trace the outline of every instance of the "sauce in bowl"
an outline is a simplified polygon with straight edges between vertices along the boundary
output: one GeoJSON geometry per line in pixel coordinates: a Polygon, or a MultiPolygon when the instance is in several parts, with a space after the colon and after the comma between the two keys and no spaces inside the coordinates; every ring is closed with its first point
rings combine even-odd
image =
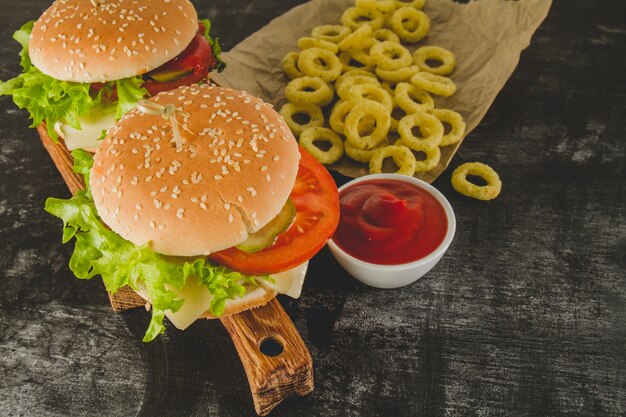
{"type": "Polygon", "coordinates": [[[383,265],[396,265],[409,263],[424,258],[435,251],[443,242],[448,230],[448,222],[446,213],[441,203],[427,191],[408,182],[385,179],[373,179],[352,184],[340,192],[341,219],[333,240],[335,244],[348,254],[365,262],[383,265]]]}

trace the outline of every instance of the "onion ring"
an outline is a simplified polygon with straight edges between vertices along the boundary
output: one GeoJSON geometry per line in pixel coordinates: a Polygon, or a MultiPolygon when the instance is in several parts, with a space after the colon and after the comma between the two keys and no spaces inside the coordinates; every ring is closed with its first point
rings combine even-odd
{"type": "Polygon", "coordinates": [[[420,89],[439,96],[448,97],[452,95],[456,92],[456,85],[452,80],[446,77],[432,74],[428,72],[419,72],[411,77],[411,84],[420,89]]]}
{"type": "Polygon", "coordinates": [[[337,79],[341,74],[343,68],[342,64],[335,54],[328,50],[320,48],[312,48],[301,51],[298,61],[298,66],[303,74],[314,77],[318,77],[327,82],[337,79]]]}
{"type": "Polygon", "coordinates": [[[342,65],[343,71],[346,72],[354,70],[363,70],[367,71],[372,69],[373,67],[359,61],[355,59],[352,55],[351,51],[344,51],[339,54],[339,59],[342,65]],[[362,66],[355,66],[351,64],[354,62],[362,66]]]}
{"type": "Polygon", "coordinates": [[[376,75],[383,80],[393,84],[401,82],[409,81],[412,76],[420,71],[419,67],[415,65],[393,70],[388,70],[377,67],[375,70],[376,75]]]}
{"type": "Polygon", "coordinates": [[[312,37],[335,43],[337,44],[347,37],[351,32],[347,27],[340,25],[322,25],[314,28],[311,33],[312,37]]]}
{"type": "Polygon", "coordinates": [[[349,88],[346,99],[348,100],[355,99],[360,100],[364,99],[374,101],[382,104],[389,113],[391,113],[393,106],[392,98],[390,94],[380,86],[372,84],[356,84],[358,85],[353,85],[349,88]]]}
{"type": "Polygon", "coordinates": [[[300,136],[299,142],[302,147],[308,151],[322,164],[332,164],[340,159],[344,152],[344,147],[342,139],[334,132],[328,128],[320,127],[312,127],[305,130],[300,136]],[[320,141],[330,143],[330,148],[325,151],[315,145],[315,141],[320,141]]]}
{"type": "Polygon", "coordinates": [[[463,195],[485,201],[494,199],[501,193],[502,183],[498,174],[488,165],[478,162],[463,163],[455,169],[452,175],[451,181],[454,189],[463,195]],[[483,186],[476,185],[467,180],[468,175],[478,176],[484,179],[487,184],[483,186]]]}
{"type": "Polygon", "coordinates": [[[454,111],[446,109],[434,109],[430,113],[436,117],[439,121],[450,125],[451,129],[449,133],[443,135],[441,142],[439,146],[443,147],[458,143],[462,138],[465,132],[466,125],[461,115],[454,111]]]}
{"type": "Polygon", "coordinates": [[[293,79],[301,77],[303,75],[297,66],[299,56],[299,52],[290,52],[284,57],[281,63],[282,68],[284,72],[285,72],[289,79],[293,79]]]}
{"type": "Polygon", "coordinates": [[[383,41],[385,42],[380,42],[371,47],[370,55],[374,60],[377,67],[386,70],[398,70],[410,66],[414,59],[408,49],[398,43],[390,41],[383,41]]]}
{"type": "Polygon", "coordinates": [[[382,104],[369,100],[362,100],[357,103],[346,117],[345,126],[345,131],[346,139],[355,147],[361,149],[371,149],[387,138],[389,130],[391,117],[382,104]],[[372,117],[376,122],[374,129],[370,134],[363,136],[359,130],[359,122],[367,116],[372,117]]]}
{"type": "Polygon", "coordinates": [[[369,77],[376,80],[376,75],[369,71],[362,69],[353,69],[343,73],[335,82],[335,88],[337,92],[341,89],[341,84],[348,78],[354,76],[364,76],[369,77]]]}
{"type": "Polygon", "coordinates": [[[363,25],[369,25],[373,31],[374,30],[382,28],[385,22],[383,14],[379,11],[375,9],[356,7],[347,8],[342,15],[341,20],[342,25],[347,27],[351,30],[354,31],[363,25]]]}
{"type": "Polygon", "coordinates": [[[340,50],[345,51],[352,49],[356,47],[366,39],[370,37],[373,31],[371,25],[363,25],[355,30],[341,41],[338,44],[340,50]]]}
{"type": "Polygon", "coordinates": [[[424,111],[429,111],[434,109],[434,100],[428,93],[418,88],[411,84],[402,82],[397,84],[395,91],[395,97],[399,106],[408,114],[424,111]]]}
{"type": "Polygon", "coordinates": [[[404,41],[411,43],[415,43],[421,40],[428,34],[430,27],[430,22],[428,16],[420,10],[410,7],[401,7],[394,12],[389,21],[390,26],[398,35],[404,41]],[[410,29],[405,22],[413,22],[415,29],[410,29]]]}
{"type": "Polygon", "coordinates": [[[391,115],[391,121],[390,130],[396,132],[398,131],[398,127],[399,123],[400,120],[408,114],[398,105],[396,100],[394,100],[391,115]],[[401,117],[396,117],[396,116],[399,112],[401,117]]]}
{"type": "Polygon", "coordinates": [[[382,172],[382,166],[385,159],[391,157],[395,163],[400,168],[395,173],[411,176],[413,176],[415,172],[416,160],[412,152],[407,148],[403,146],[399,146],[391,145],[393,146],[388,146],[375,150],[369,163],[370,173],[373,174],[382,172]]]}
{"type": "Polygon", "coordinates": [[[320,106],[324,106],[330,103],[333,99],[334,94],[332,88],[325,82],[321,78],[308,76],[301,77],[291,81],[286,85],[284,94],[287,99],[292,102],[300,102],[311,103],[320,106]],[[308,88],[314,91],[307,91],[308,88]]]}
{"type": "Polygon", "coordinates": [[[339,100],[333,107],[330,114],[329,123],[332,130],[339,134],[344,135],[345,125],[345,119],[357,102],[356,100],[347,100],[349,101],[339,100]]]}
{"type": "Polygon", "coordinates": [[[415,171],[416,173],[421,172],[426,172],[436,168],[440,161],[441,157],[441,152],[439,147],[433,147],[435,148],[425,149],[418,151],[425,154],[425,160],[416,160],[415,171]]]}
{"type": "Polygon", "coordinates": [[[388,140],[384,140],[376,147],[370,150],[365,150],[359,149],[353,146],[347,141],[344,144],[344,151],[347,156],[353,160],[364,163],[368,163],[372,158],[374,152],[378,149],[385,146],[389,146],[388,140]]]}
{"type": "Polygon", "coordinates": [[[449,50],[436,46],[425,46],[416,50],[413,56],[414,62],[420,69],[422,71],[437,75],[447,75],[453,72],[455,68],[456,62],[454,54],[449,50]],[[428,61],[436,61],[440,63],[440,65],[434,67],[428,64],[428,61]]]}
{"type": "Polygon", "coordinates": [[[396,7],[400,8],[403,7],[413,7],[417,9],[422,9],[424,6],[426,1],[424,0],[411,0],[407,1],[399,0],[394,0],[396,5],[396,7]]]}
{"type": "Polygon", "coordinates": [[[360,75],[344,78],[338,86],[336,83],[336,88],[337,94],[340,98],[344,99],[348,99],[350,90],[357,85],[367,84],[371,84],[375,86],[380,86],[379,82],[375,77],[371,77],[360,75]]]}
{"type": "Polygon", "coordinates": [[[314,127],[319,127],[324,125],[324,117],[320,107],[310,103],[302,102],[295,103],[287,103],[283,105],[279,112],[283,117],[291,130],[296,137],[300,136],[304,130],[314,127]],[[293,118],[297,114],[303,114],[309,116],[309,121],[304,124],[298,122],[293,118]]]}
{"type": "Polygon", "coordinates": [[[401,119],[398,125],[398,130],[403,144],[412,150],[417,151],[423,151],[434,148],[439,146],[443,137],[444,129],[440,121],[434,116],[430,114],[422,112],[417,112],[406,116],[401,119]],[[419,138],[412,133],[413,127],[418,127],[420,132],[423,137],[419,138]]]}
{"type": "Polygon", "coordinates": [[[352,57],[357,61],[363,63],[369,67],[373,67],[377,64],[375,58],[371,55],[371,51],[374,46],[379,43],[378,41],[373,38],[368,38],[351,50],[352,57]]]}
{"type": "Polygon", "coordinates": [[[373,38],[381,42],[388,41],[400,43],[400,39],[396,33],[389,29],[383,28],[379,29],[378,29],[372,33],[372,38],[373,38]]]}
{"type": "Polygon", "coordinates": [[[328,50],[334,54],[337,54],[339,49],[336,43],[320,39],[313,37],[303,37],[298,40],[298,47],[302,50],[313,48],[319,48],[323,49],[328,50]]]}
{"type": "Polygon", "coordinates": [[[396,4],[394,0],[356,0],[355,4],[357,7],[373,9],[377,10],[384,13],[391,12],[396,9],[396,4]]]}

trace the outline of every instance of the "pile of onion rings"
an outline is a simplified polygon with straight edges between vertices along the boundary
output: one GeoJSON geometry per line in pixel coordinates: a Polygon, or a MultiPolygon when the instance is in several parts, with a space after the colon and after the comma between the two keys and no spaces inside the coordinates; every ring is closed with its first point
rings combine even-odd
{"type": "MultiPolygon", "coordinates": [[[[345,10],[340,23],[314,27],[309,37],[300,38],[297,43],[300,51],[287,54],[282,62],[283,69],[290,80],[285,89],[286,103],[280,111],[297,138],[322,164],[332,164],[344,156],[358,163],[368,164],[371,173],[394,170],[394,166],[386,163],[386,159],[394,160],[396,172],[412,176],[438,168],[441,158],[441,148],[458,144],[465,135],[465,123],[460,113],[436,106],[437,97],[448,97],[456,93],[456,85],[450,77],[454,75],[456,60],[452,51],[438,46],[427,44],[427,36],[430,29],[430,19],[423,10],[426,0],[355,0],[354,6],[345,10]],[[305,116],[306,122],[296,121],[295,115],[305,116]]],[[[472,188],[463,184],[463,189],[472,188]]],[[[458,177],[457,184],[463,183],[458,177]]]]}

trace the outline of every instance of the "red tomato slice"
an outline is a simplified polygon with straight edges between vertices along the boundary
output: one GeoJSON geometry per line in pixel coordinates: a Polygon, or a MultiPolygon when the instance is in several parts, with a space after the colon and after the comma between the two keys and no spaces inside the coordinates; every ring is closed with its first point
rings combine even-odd
{"type": "Polygon", "coordinates": [[[317,160],[306,151],[300,148],[301,158],[298,172],[295,184],[290,196],[297,210],[297,214],[293,224],[285,233],[281,234],[273,245],[261,251],[251,254],[232,248],[212,254],[209,258],[219,264],[227,266],[235,270],[252,274],[266,274],[282,272],[297,266],[312,258],[325,244],[335,231],[339,221],[339,197],[337,188],[331,175],[317,160]]]}

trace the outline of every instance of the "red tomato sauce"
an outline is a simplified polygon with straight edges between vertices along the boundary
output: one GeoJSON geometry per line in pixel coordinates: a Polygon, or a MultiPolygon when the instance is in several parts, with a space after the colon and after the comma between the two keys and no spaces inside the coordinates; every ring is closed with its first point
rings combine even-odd
{"type": "Polygon", "coordinates": [[[392,265],[407,263],[421,259],[432,253],[444,240],[448,227],[447,217],[443,206],[428,192],[412,184],[401,181],[380,179],[364,181],[348,187],[340,192],[340,223],[332,240],[347,253],[356,258],[373,264],[392,265]]]}

